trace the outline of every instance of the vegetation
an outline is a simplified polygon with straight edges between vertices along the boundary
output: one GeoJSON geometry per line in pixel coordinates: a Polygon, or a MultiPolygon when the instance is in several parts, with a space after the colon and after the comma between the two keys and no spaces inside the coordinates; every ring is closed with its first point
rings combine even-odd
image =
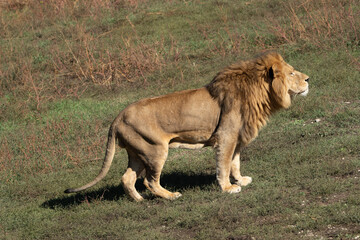
{"type": "Polygon", "coordinates": [[[6,0],[0,2],[0,221],[0,238],[9,239],[173,239],[179,237],[183,239],[360,239],[360,234],[360,25],[360,3],[354,0],[290,1],[281,0],[217,1],[79,0],[6,0]],[[117,149],[113,165],[106,179],[90,190],[74,195],[64,195],[64,189],[82,184],[92,179],[99,171],[105,150],[107,131],[112,120],[127,104],[142,98],[205,85],[220,70],[229,64],[268,49],[279,51],[290,64],[311,77],[309,97],[295,99],[291,108],[274,116],[256,140],[241,152],[242,172],[253,177],[254,182],[237,195],[221,194],[215,180],[215,163],[212,149],[171,151],[162,176],[162,185],[173,191],[179,191],[184,195],[176,201],[167,201],[152,197],[139,180],[138,187],[150,199],[140,203],[133,202],[126,197],[119,183],[127,165],[126,153],[117,149]]]}

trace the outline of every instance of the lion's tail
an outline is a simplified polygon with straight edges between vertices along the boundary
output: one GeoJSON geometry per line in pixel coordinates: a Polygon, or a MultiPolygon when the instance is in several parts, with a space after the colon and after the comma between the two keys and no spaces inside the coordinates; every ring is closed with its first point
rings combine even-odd
{"type": "Polygon", "coordinates": [[[108,138],[107,147],[105,156],[102,168],[100,172],[96,178],[92,181],[85,185],[81,187],[72,189],[67,189],[66,188],[65,193],[71,193],[78,192],[84,190],[93,186],[104,178],[108,172],[110,168],[115,152],[116,139],[115,135],[116,135],[113,129],[113,127],[111,127],[109,131],[108,138]]]}

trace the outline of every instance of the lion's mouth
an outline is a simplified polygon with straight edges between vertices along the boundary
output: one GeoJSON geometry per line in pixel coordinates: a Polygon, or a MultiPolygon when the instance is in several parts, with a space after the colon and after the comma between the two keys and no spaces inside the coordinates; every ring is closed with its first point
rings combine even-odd
{"type": "Polygon", "coordinates": [[[299,95],[304,97],[307,96],[307,95],[309,91],[308,87],[305,91],[299,93],[299,95]]]}
{"type": "Polygon", "coordinates": [[[299,95],[304,97],[307,96],[307,95],[309,91],[309,90],[307,87],[305,90],[300,92],[296,92],[289,90],[289,95],[290,93],[291,98],[294,98],[299,95]]]}

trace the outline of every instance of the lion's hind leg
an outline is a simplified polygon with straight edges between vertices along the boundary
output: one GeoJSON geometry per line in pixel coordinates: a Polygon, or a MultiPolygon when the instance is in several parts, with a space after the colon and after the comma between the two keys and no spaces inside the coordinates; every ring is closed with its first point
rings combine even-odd
{"type": "Polygon", "coordinates": [[[159,197],[166,198],[164,199],[174,200],[182,196],[181,193],[177,192],[171,192],[167,190],[160,185],[160,174],[147,174],[147,176],[144,180],[144,185],[155,195],[159,197]]]}
{"type": "Polygon", "coordinates": [[[136,201],[142,201],[143,197],[138,193],[135,187],[135,185],[137,178],[141,176],[143,173],[145,169],[143,164],[135,155],[128,151],[129,158],[129,162],[128,167],[125,173],[122,177],[122,181],[121,182],[125,191],[130,197],[136,201]]]}
{"type": "Polygon", "coordinates": [[[182,195],[178,192],[171,192],[167,190],[160,185],[160,175],[167,157],[168,153],[168,146],[155,146],[153,154],[147,156],[152,158],[145,160],[146,176],[144,180],[144,185],[156,196],[171,200],[175,200],[182,195]]]}

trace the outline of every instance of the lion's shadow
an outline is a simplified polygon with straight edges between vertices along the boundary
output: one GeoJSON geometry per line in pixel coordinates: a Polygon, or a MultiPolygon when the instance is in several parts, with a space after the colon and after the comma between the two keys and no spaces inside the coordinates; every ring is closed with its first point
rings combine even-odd
{"type": "MultiPolygon", "coordinates": [[[[61,208],[68,208],[82,204],[88,204],[92,202],[99,201],[115,201],[126,196],[125,192],[120,184],[117,186],[106,186],[102,188],[92,191],[86,191],[71,195],[67,195],[62,197],[57,198],[48,200],[41,204],[41,207],[46,208],[52,209],[61,208]]],[[[162,185],[167,189],[171,191],[179,191],[181,192],[186,189],[198,187],[202,188],[210,185],[216,182],[216,178],[214,174],[190,174],[179,172],[167,174],[162,175],[161,180],[162,185]]],[[[142,194],[146,189],[142,182],[142,179],[139,179],[136,184],[136,189],[142,194]]],[[[149,194],[144,197],[150,199],[155,198],[149,194]]]]}

